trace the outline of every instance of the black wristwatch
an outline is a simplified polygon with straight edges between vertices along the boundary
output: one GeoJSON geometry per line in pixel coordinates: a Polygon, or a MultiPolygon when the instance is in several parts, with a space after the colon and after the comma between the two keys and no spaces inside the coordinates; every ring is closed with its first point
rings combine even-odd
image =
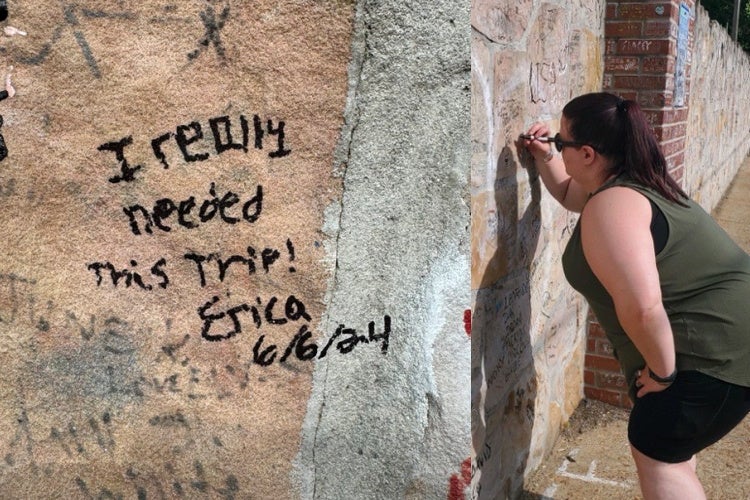
{"type": "Polygon", "coordinates": [[[649,368],[649,377],[653,380],[657,382],[662,385],[671,385],[675,381],[677,374],[677,369],[674,370],[669,376],[665,377],[661,377],[657,375],[649,368]]]}

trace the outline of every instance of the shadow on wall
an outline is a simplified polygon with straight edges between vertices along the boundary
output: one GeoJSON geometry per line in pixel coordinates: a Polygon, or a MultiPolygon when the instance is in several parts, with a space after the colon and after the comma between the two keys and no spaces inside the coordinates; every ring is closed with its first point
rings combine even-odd
{"type": "Polygon", "coordinates": [[[474,245],[494,246],[495,251],[483,264],[475,296],[472,341],[476,344],[472,350],[472,431],[475,459],[472,465],[472,498],[497,500],[511,497],[521,490],[531,442],[537,392],[537,379],[533,356],[531,324],[531,267],[540,234],[541,212],[540,208],[541,192],[540,179],[530,158],[521,160],[529,178],[519,186],[519,177],[524,178],[512,149],[507,145],[499,156],[496,172],[509,174],[486,183],[494,187],[495,220],[487,221],[489,227],[497,223],[496,241],[482,241],[481,237],[473,237],[474,245]],[[520,214],[523,203],[527,207],[520,214]]]}

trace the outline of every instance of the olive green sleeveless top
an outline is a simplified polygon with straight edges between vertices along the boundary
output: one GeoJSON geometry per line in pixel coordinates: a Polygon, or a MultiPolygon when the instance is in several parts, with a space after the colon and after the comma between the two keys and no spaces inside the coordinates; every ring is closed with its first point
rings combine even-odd
{"type": "MultiPolygon", "coordinates": [[[[678,370],[697,370],[728,382],[750,387],[750,258],[699,205],[691,200],[685,200],[687,207],[669,201],[653,190],[634,183],[621,176],[605,184],[596,192],[615,186],[625,186],[636,190],[651,200],[664,213],[669,229],[669,235],[665,246],[656,257],[663,301],[674,335],[678,370]]],[[[563,268],[569,283],[585,297],[611,342],[624,373],[633,398],[634,394],[635,371],[645,366],[645,361],[628,337],[617,318],[612,298],[592,271],[583,254],[579,219],[563,254],[563,268]]]]}

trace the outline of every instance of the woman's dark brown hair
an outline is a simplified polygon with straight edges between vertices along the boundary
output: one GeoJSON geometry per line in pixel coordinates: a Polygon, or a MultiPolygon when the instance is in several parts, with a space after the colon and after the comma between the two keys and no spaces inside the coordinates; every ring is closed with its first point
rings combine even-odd
{"type": "Polygon", "coordinates": [[[658,192],[670,201],[682,204],[681,200],[687,198],[686,194],[669,174],[666,162],[655,136],[643,112],[637,102],[623,99],[615,95],[603,92],[582,95],[571,100],[563,109],[563,115],[568,121],[570,133],[574,141],[591,145],[599,153],[611,159],[611,173],[617,175],[625,173],[634,181],[658,192]]]}

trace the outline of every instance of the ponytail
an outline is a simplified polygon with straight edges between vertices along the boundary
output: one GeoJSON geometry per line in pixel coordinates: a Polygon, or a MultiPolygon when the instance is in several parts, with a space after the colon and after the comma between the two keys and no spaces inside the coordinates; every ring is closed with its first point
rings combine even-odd
{"type": "Polygon", "coordinates": [[[569,121],[570,132],[575,141],[590,144],[598,153],[611,159],[610,169],[613,175],[627,174],[636,183],[653,189],[672,202],[683,204],[688,197],[668,172],[667,164],[654,134],[637,102],[630,100],[624,100],[617,96],[607,93],[593,93],[580,96],[569,102],[563,109],[563,114],[569,121]]]}

